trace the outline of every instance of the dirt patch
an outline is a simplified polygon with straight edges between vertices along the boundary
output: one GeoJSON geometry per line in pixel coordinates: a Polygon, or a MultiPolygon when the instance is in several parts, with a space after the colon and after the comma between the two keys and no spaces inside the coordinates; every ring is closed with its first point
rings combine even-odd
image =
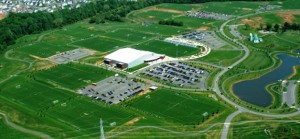
{"type": "Polygon", "coordinates": [[[285,11],[283,12],[278,12],[277,15],[284,19],[284,22],[287,22],[292,23],[295,19],[294,15],[300,15],[300,11],[285,11]]]}
{"type": "Polygon", "coordinates": [[[93,26],[88,27],[89,30],[95,30],[95,27],[93,26]]]}
{"type": "Polygon", "coordinates": [[[156,18],[153,16],[148,16],[148,18],[156,18]]]}
{"type": "Polygon", "coordinates": [[[138,96],[141,96],[147,94],[151,92],[151,90],[147,89],[149,90],[146,90],[138,94],[138,96]]]}
{"type": "Polygon", "coordinates": [[[251,26],[249,27],[255,28],[259,28],[260,26],[260,24],[264,24],[264,20],[260,17],[254,17],[256,18],[248,19],[244,19],[240,22],[243,24],[247,24],[251,26]]]}
{"type": "Polygon", "coordinates": [[[1,13],[0,14],[0,20],[4,19],[5,18],[5,14],[1,13]]]}
{"type": "Polygon", "coordinates": [[[293,66],[293,74],[288,77],[288,79],[290,79],[297,74],[297,70],[296,66],[293,66]]]}
{"type": "Polygon", "coordinates": [[[154,7],[149,8],[142,11],[144,12],[153,11],[158,11],[172,13],[181,14],[185,12],[181,11],[169,9],[161,8],[154,7]]]}
{"type": "Polygon", "coordinates": [[[202,31],[210,30],[210,27],[206,26],[202,26],[202,27],[197,28],[197,30],[202,31]]]}
{"type": "Polygon", "coordinates": [[[146,118],[144,117],[137,117],[125,123],[124,125],[132,125],[140,120],[146,118]]]}
{"type": "Polygon", "coordinates": [[[248,11],[252,10],[254,9],[248,8],[240,8],[243,10],[248,11]]]}
{"type": "Polygon", "coordinates": [[[47,58],[43,58],[33,55],[29,55],[32,57],[38,60],[49,60],[47,58]]]}
{"type": "Polygon", "coordinates": [[[49,61],[39,61],[38,63],[37,61],[32,69],[34,71],[42,70],[47,69],[48,69],[57,65],[59,65],[57,63],[53,63],[49,61]]]}

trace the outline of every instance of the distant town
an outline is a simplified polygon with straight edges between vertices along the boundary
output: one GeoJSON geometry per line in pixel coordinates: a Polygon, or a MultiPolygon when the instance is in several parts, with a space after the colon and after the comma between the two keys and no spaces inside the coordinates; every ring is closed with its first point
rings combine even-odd
{"type": "Polygon", "coordinates": [[[10,12],[23,13],[30,13],[39,11],[43,11],[52,12],[56,10],[56,9],[73,8],[73,7],[76,8],[80,7],[83,4],[88,3],[92,0],[3,0],[1,1],[0,2],[0,14],[6,14],[10,12]]]}

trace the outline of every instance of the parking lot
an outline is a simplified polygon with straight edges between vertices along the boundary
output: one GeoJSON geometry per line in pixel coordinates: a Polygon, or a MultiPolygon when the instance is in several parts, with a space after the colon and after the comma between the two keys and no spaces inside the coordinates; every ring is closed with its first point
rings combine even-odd
{"type": "Polygon", "coordinates": [[[49,58],[50,61],[60,64],[65,64],[72,61],[76,61],[77,60],[88,56],[93,54],[94,53],[90,51],[85,49],[73,49],[75,50],[68,51],[61,53],[60,53],[49,58]]]}
{"type": "Polygon", "coordinates": [[[218,38],[214,32],[212,31],[192,31],[194,32],[190,32],[186,34],[181,35],[180,37],[185,38],[191,40],[197,41],[202,43],[212,48],[212,49],[216,49],[226,45],[226,42],[225,42],[218,38]]]}
{"type": "Polygon", "coordinates": [[[230,29],[230,33],[234,36],[239,39],[242,39],[243,37],[241,33],[239,33],[237,27],[238,29],[238,25],[230,25],[229,27],[230,29]]]}
{"type": "Polygon", "coordinates": [[[205,81],[209,74],[205,69],[199,68],[185,63],[179,62],[171,62],[167,63],[163,63],[155,66],[141,73],[142,75],[158,79],[162,81],[174,84],[175,86],[188,87],[200,89],[205,89],[205,81]]]}
{"type": "Polygon", "coordinates": [[[227,20],[235,16],[232,15],[219,13],[208,12],[206,11],[199,11],[197,12],[191,12],[187,13],[187,16],[191,17],[202,18],[208,19],[219,20],[227,20]]]}
{"type": "Polygon", "coordinates": [[[113,76],[101,81],[96,83],[92,83],[91,85],[84,87],[78,91],[82,94],[91,97],[109,104],[116,104],[121,102],[136,94],[143,92],[146,88],[145,84],[140,83],[132,79],[127,79],[117,76],[113,76]]]}

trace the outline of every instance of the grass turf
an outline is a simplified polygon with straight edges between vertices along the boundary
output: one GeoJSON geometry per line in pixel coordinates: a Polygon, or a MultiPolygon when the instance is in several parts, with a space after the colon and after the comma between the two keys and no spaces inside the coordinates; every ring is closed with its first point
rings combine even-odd
{"type": "Polygon", "coordinates": [[[59,65],[49,69],[41,71],[35,72],[33,76],[39,81],[51,84],[51,83],[60,85],[61,86],[72,89],[78,89],[82,87],[92,83],[92,82],[96,82],[104,79],[110,76],[114,75],[114,72],[99,68],[85,65],[76,64],[72,63],[72,64],[59,65]]]}
{"type": "Polygon", "coordinates": [[[225,107],[213,99],[206,96],[207,95],[191,94],[187,94],[182,92],[164,89],[163,88],[148,95],[139,98],[130,104],[130,106],[140,109],[140,110],[155,114],[166,119],[183,124],[188,125],[192,124],[196,124],[200,121],[205,117],[201,115],[206,112],[210,115],[213,113],[220,112],[224,111],[225,107]]]}
{"type": "Polygon", "coordinates": [[[122,47],[127,45],[131,43],[129,43],[124,41],[118,40],[113,39],[104,37],[93,37],[95,38],[91,38],[84,40],[83,40],[73,43],[75,45],[91,49],[96,50],[102,52],[106,52],[122,47]]]}
{"type": "Polygon", "coordinates": [[[177,57],[187,56],[199,53],[200,51],[200,49],[196,48],[194,48],[186,46],[180,46],[182,45],[177,46],[174,44],[169,43],[157,40],[153,40],[153,41],[146,42],[135,46],[136,49],[144,50],[153,52],[161,54],[164,54],[171,57],[177,57]]]}
{"type": "Polygon", "coordinates": [[[204,57],[196,59],[198,61],[202,61],[216,64],[224,66],[228,66],[232,64],[241,56],[243,52],[239,51],[234,51],[220,50],[217,50],[213,51],[208,55],[204,57]]]}

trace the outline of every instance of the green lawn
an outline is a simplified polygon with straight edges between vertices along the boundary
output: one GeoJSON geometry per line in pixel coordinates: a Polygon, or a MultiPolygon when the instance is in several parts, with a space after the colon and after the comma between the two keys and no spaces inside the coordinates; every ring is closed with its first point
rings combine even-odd
{"type": "Polygon", "coordinates": [[[108,33],[105,34],[105,36],[116,39],[117,40],[122,40],[128,42],[139,42],[147,40],[157,35],[151,34],[140,32],[143,30],[137,30],[121,29],[117,29],[119,30],[112,31],[108,33]]]}
{"type": "Polygon", "coordinates": [[[271,138],[282,139],[280,138],[289,139],[293,139],[300,138],[300,126],[299,122],[286,121],[289,120],[298,120],[299,116],[290,117],[286,118],[277,118],[263,117],[246,113],[244,113],[237,115],[232,121],[228,134],[228,138],[238,139],[253,138],[262,139],[271,138]],[[266,134],[265,129],[268,129],[271,134],[271,136],[266,134]],[[244,121],[250,121],[252,122],[241,123],[239,123],[244,121]]]}
{"type": "MultiPolygon", "coordinates": [[[[19,77],[6,83],[1,86],[1,102],[6,102],[6,105],[10,104],[14,108],[12,112],[16,114],[13,116],[14,120],[19,120],[25,126],[47,133],[54,137],[60,138],[84,136],[87,138],[98,137],[98,134],[93,134],[99,130],[99,118],[103,118],[106,132],[110,130],[115,126],[109,126],[111,122],[116,122],[118,126],[134,118],[134,114],[127,110],[119,106],[106,105],[102,102],[91,99],[85,96],[78,95],[73,92],[62,90],[41,82],[30,79],[27,75],[26,77],[19,77]],[[23,117],[25,113],[30,113],[30,117],[23,117]],[[20,111],[23,112],[19,115],[14,111],[20,111]]],[[[7,108],[3,104],[1,104],[1,108],[7,108]]],[[[1,123],[0,128],[1,130],[1,123]]]]}
{"type": "Polygon", "coordinates": [[[140,11],[131,15],[131,19],[132,18],[140,20],[148,21],[153,22],[157,22],[161,20],[164,20],[172,18],[178,16],[180,16],[180,14],[176,13],[166,12],[160,11],[151,10],[147,11],[142,11],[142,12],[140,11]]]}
{"type": "Polygon", "coordinates": [[[200,49],[196,48],[194,48],[186,46],[177,46],[174,44],[169,43],[157,40],[153,40],[153,41],[146,42],[138,45],[134,47],[137,49],[149,51],[161,54],[164,54],[171,57],[174,57],[179,56],[177,57],[187,56],[199,53],[200,51],[200,49]],[[178,56],[177,54],[178,51],[178,56]]]}
{"type": "Polygon", "coordinates": [[[66,37],[73,37],[75,40],[84,38],[88,38],[92,36],[93,35],[97,35],[105,33],[101,30],[95,30],[93,26],[89,24],[81,22],[70,25],[66,26],[62,29],[61,29],[54,33],[56,34],[60,34],[65,36],[66,37]]]}
{"type": "Polygon", "coordinates": [[[193,28],[198,28],[204,26],[210,27],[211,28],[213,27],[213,23],[218,21],[214,20],[208,19],[205,19],[197,18],[184,16],[180,16],[173,19],[176,21],[180,21],[183,22],[184,27],[193,28]]]}
{"type": "Polygon", "coordinates": [[[150,64],[144,63],[141,64],[136,66],[128,69],[125,71],[130,72],[132,72],[140,69],[145,67],[149,65],[150,64]]]}
{"type": "Polygon", "coordinates": [[[102,80],[110,76],[114,75],[114,73],[110,71],[96,67],[89,66],[85,65],[76,64],[72,63],[72,64],[59,65],[55,67],[45,70],[34,73],[34,76],[38,81],[48,83],[53,83],[67,88],[74,89],[78,89],[91,83],[94,82],[102,80]]]}
{"type": "MultiPolygon", "coordinates": [[[[45,113],[51,117],[55,117],[58,121],[74,127],[74,129],[82,132],[82,138],[94,138],[99,137],[99,123],[101,117],[103,121],[104,130],[107,132],[116,127],[117,126],[120,126],[126,122],[136,117],[130,110],[124,108],[117,105],[107,105],[93,99],[88,98],[85,96],[81,96],[83,97],[78,97],[65,102],[60,103],[45,113]],[[116,126],[110,126],[112,122],[116,122],[116,126]]],[[[63,131],[71,135],[72,135],[72,131],[63,131]]],[[[75,135],[74,137],[79,137],[75,135]]]]}
{"type": "Polygon", "coordinates": [[[95,38],[91,38],[84,40],[83,40],[73,43],[75,45],[91,49],[96,50],[102,52],[107,52],[115,49],[120,48],[131,43],[123,41],[104,37],[93,37],[95,38]]]}
{"type": "Polygon", "coordinates": [[[267,53],[260,51],[251,51],[250,54],[247,59],[242,62],[239,66],[240,67],[244,69],[251,70],[259,70],[264,69],[270,67],[273,63],[271,57],[269,57],[267,53]]]}
{"type": "Polygon", "coordinates": [[[139,24],[135,24],[137,25],[133,27],[131,27],[131,29],[136,30],[140,30],[144,32],[154,33],[158,35],[159,36],[163,35],[164,36],[170,36],[179,34],[183,34],[183,33],[191,31],[191,30],[186,29],[184,28],[172,26],[162,25],[157,24],[153,24],[149,26],[143,26],[139,24]]]}
{"type": "Polygon", "coordinates": [[[241,57],[243,52],[241,51],[235,51],[219,50],[215,50],[211,51],[211,53],[204,57],[196,59],[198,61],[202,61],[211,63],[224,66],[228,66],[232,64],[241,57]]]}
{"type": "Polygon", "coordinates": [[[15,50],[17,51],[29,54],[29,55],[33,55],[38,56],[44,58],[51,56],[57,53],[60,53],[66,51],[75,49],[75,47],[68,46],[64,45],[54,45],[49,43],[43,42],[38,42],[40,43],[35,43],[31,45],[18,48],[15,50]]]}
{"type": "Polygon", "coordinates": [[[283,9],[299,9],[300,1],[298,0],[285,0],[287,1],[282,1],[278,2],[280,1],[274,1],[270,3],[275,4],[283,7],[281,8],[283,9]]]}
{"type": "Polygon", "coordinates": [[[4,97],[15,103],[22,105],[22,106],[30,109],[36,111],[36,112],[45,110],[50,106],[54,105],[54,100],[61,101],[59,102],[64,101],[70,97],[72,97],[73,93],[63,90],[58,89],[54,87],[31,79],[30,80],[28,76],[26,77],[19,77],[13,80],[11,80],[7,82],[1,86],[1,97],[4,97]]]}
{"type": "Polygon", "coordinates": [[[213,113],[225,111],[225,106],[219,103],[213,99],[206,96],[207,95],[193,94],[188,94],[183,92],[164,89],[159,90],[139,98],[132,102],[130,106],[159,116],[167,120],[169,120],[186,125],[196,124],[202,121],[203,117],[202,114],[206,112],[210,115],[213,113]]]}
{"type": "Polygon", "coordinates": [[[241,2],[236,1],[234,2],[211,2],[202,4],[205,6],[201,9],[203,10],[211,12],[221,13],[235,15],[240,15],[250,13],[255,11],[261,5],[263,5],[263,3],[255,2],[245,2],[239,1],[241,2]]]}

